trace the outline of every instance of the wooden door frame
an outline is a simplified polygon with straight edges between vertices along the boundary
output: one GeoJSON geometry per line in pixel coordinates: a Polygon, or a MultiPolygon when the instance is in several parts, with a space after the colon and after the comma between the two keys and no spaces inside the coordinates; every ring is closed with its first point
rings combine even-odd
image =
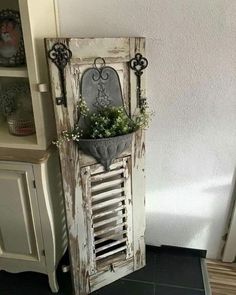
{"type": "Polygon", "coordinates": [[[234,173],[232,180],[232,184],[231,197],[232,201],[230,209],[231,210],[229,214],[229,225],[227,231],[227,236],[223,251],[222,258],[221,258],[223,262],[234,262],[236,257],[236,167],[234,173]]]}

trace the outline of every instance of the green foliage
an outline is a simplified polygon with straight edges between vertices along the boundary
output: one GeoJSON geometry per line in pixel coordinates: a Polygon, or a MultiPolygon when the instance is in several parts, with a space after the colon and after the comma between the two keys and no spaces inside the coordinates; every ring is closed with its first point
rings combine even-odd
{"type": "Polygon", "coordinates": [[[78,108],[81,116],[86,117],[87,117],[89,113],[89,109],[84,99],[80,98],[78,104],[78,108]]]}
{"type": "Polygon", "coordinates": [[[143,101],[139,113],[135,115],[133,115],[132,119],[134,123],[135,124],[137,129],[145,129],[149,127],[149,124],[151,120],[153,115],[154,115],[153,111],[150,111],[146,99],[143,99],[143,101]]]}
{"type": "Polygon", "coordinates": [[[52,142],[58,146],[60,146],[63,142],[70,141],[79,141],[80,138],[91,138],[95,139],[113,137],[130,133],[134,132],[139,129],[143,129],[147,128],[153,114],[148,109],[147,103],[145,102],[137,114],[133,115],[132,118],[128,116],[124,107],[105,107],[101,109],[95,113],[90,113],[85,101],[81,98],[78,105],[80,115],[86,118],[87,126],[86,130],[81,130],[77,123],[73,131],[63,131],[61,135],[58,139],[59,140],[52,142]]]}
{"type": "Polygon", "coordinates": [[[82,130],[79,129],[77,125],[74,130],[70,132],[65,130],[64,130],[58,138],[58,139],[52,142],[54,144],[58,147],[60,147],[64,142],[75,141],[79,141],[79,140],[82,136],[82,130]]]}
{"type": "Polygon", "coordinates": [[[94,138],[101,138],[112,137],[127,134],[132,132],[138,129],[136,125],[127,115],[123,107],[107,107],[103,109],[101,109],[98,113],[94,113],[89,116],[89,137],[94,138]]]}

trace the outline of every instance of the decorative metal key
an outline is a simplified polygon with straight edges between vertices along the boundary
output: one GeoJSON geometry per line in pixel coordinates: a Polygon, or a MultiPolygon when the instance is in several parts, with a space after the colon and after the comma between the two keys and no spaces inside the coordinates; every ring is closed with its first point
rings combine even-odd
{"type": "Polygon", "coordinates": [[[59,73],[60,82],[61,86],[61,97],[56,97],[56,104],[59,105],[64,105],[64,107],[68,107],[67,106],[66,87],[65,82],[64,70],[67,64],[70,60],[72,56],[72,52],[67,48],[65,44],[59,42],[54,44],[51,50],[49,50],[48,55],[48,56],[53,63],[57,66],[59,73]]]}
{"type": "Polygon", "coordinates": [[[131,69],[135,71],[135,74],[137,78],[137,104],[139,108],[142,108],[143,104],[144,104],[146,99],[141,97],[141,77],[145,68],[147,68],[148,64],[148,60],[139,53],[137,53],[134,58],[131,59],[129,63],[131,69]]]}

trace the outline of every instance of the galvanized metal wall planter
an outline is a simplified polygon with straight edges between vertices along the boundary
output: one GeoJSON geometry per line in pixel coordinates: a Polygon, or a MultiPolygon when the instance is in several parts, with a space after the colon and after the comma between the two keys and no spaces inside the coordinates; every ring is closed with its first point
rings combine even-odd
{"type": "Polygon", "coordinates": [[[109,171],[112,163],[114,159],[116,159],[119,155],[130,147],[132,143],[133,133],[128,134],[114,137],[97,139],[81,139],[78,143],[80,149],[86,154],[88,154],[94,157],[97,161],[103,165],[106,171],[109,171]]]}
{"type": "MultiPolygon", "coordinates": [[[[100,109],[112,107],[124,107],[124,103],[120,81],[117,71],[110,66],[107,66],[103,58],[99,57],[95,59],[93,67],[89,68],[82,73],[80,88],[81,92],[80,95],[86,104],[91,113],[97,113],[100,109]]],[[[132,143],[133,133],[113,137],[93,139],[87,138],[81,138],[78,143],[79,148],[85,153],[92,156],[100,163],[104,166],[105,170],[109,170],[113,160],[119,156],[123,152],[130,147],[132,143]]],[[[80,115],[79,121],[79,125],[86,129],[86,117],[80,115]]]]}
{"type": "MultiPolygon", "coordinates": [[[[144,204],[145,200],[144,177],[145,179],[144,164],[145,146],[143,129],[134,133],[112,139],[113,143],[109,145],[110,138],[94,141],[85,139],[78,142],[82,143],[81,150],[72,142],[64,143],[60,148],[60,155],[67,217],[73,286],[75,295],[84,295],[94,291],[144,266],[145,262],[145,244],[144,240],[145,222],[144,204]],[[87,154],[88,149],[93,156],[87,154]],[[105,161],[101,160],[105,154],[105,161]],[[97,161],[98,157],[102,164],[97,161]]],[[[81,39],[46,39],[46,47],[49,52],[57,42],[64,44],[71,53],[71,58],[63,69],[64,76],[63,80],[67,104],[58,105],[54,103],[58,135],[64,130],[71,130],[78,121],[79,115],[77,106],[81,96],[86,99],[89,106],[95,110],[103,105],[125,105],[128,114],[133,113],[140,105],[140,96],[141,90],[145,93],[145,74],[142,75],[142,81],[136,73],[135,65],[130,69],[130,60],[136,57],[140,62],[141,56],[145,56],[145,38],[85,38],[81,39]],[[116,82],[111,86],[108,82],[108,75],[116,82]],[[95,61],[95,67],[93,67],[94,61],[98,56],[103,58],[95,61]],[[92,79],[93,87],[89,84],[92,79]],[[100,88],[100,95],[96,94],[100,88]],[[113,93],[117,93],[113,99],[113,93]]],[[[55,63],[49,57],[49,67],[52,84],[52,93],[55,101],[56,97],[61,97],[61,75],[55,63]]],[[[141,68],[147,65],[141,63],[141,68]]]]}

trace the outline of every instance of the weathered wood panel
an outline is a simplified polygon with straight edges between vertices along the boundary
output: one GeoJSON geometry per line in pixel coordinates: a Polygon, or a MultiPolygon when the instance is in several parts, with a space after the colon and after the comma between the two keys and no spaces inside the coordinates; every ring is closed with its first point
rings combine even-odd
{"type": "Polygon", "coordinates": [[[126,265],[127,258],[133,258],[133,254],[132,245],[133,241],[132,228],[132,201],[130,176],[128,166],[131,159],[126,157],[115,160],[109,172],[105,171],[104,167],[98,164],[87,167],[81,169],[83,193],[87,200],[86,204],[87,220],[88,250],[91,279],[91,292],[100,287],[108,284],[112,280],[120,278],[124,271],[130,273],[130,262],[126,265]],[[122,265],[123,272],[117,272],[121,264],[122,265]],[[95,280],[93,275],[95,275],[95,280]]]}
{"type": "Polygon", "coordinates": [[[120,262],[119,263],[120,258],[118,258],[118,262],[116,263],[115,261],[117,260],[113,259],[114,265],[115,263],[114,271],[107,271],[105,267],[104,271],[99,273],[100,274],[94,275],[91,279],[91,290],[94,291],[99,289],[108,284],[107,283],[107,282],[111,283],[117,280],[118,279],[123,277],[133,272],[133,259],[124,260],[120,262]]]}
{"type": "MultiPolygon", "coordinates": [[[[72,143],[66,142],[60,148],[60,156],[63,179],[63,183],[67,220],[69,241],[71,268],[74,291],[75,295],[85,295],[90,291],[89,282],[89,267],[87,253],[86,249],[87,245],[86,224],[86,217],[85,210],[82,210],[85,205],[82,194],[82,188],[80,184],[80,171],[78,151],[77,146],[72,143]]],[[[79,83],[78,72],[72,72],[70,66],[66,67],[65,72],[68,106],[67,108],[55,105],[55,98],[61,95],[61,91],[59,79],[58,70],[55,65],[49,62],[49,66],[51,81],[51,85],[54,102],[55,115],[58,135],[60,135],[63,130],[72,130],[78,119],[77,114],[78,94],[77,90],[79,83]]],[[[52,49],[53,44],[58,41],[53,39],[46,42],[47,50],[52,49]]],[[[64,40],[60,39],[61,42],[68,46],[69,39],[64,40]]]]}
{"type": "MultiPolygon", "coordinates": [[[[105,285],[145,265],[144,232],[145,228],[144,207],[144,155],[145,151],[144,140],[144,132],[139,131],[135,134],[132,147],[120,156],[111,167],[111,172],[105,172],[101,165],[97,165],[95,160],[79,151],[74,143],[66,143],[61,146],[60,153],[67,218],[74,291],[76,295],[84,295],[105,285]]],[[[72,52],[72,58],[65,71],[68,107],[56,106],[55,98],[61,95],[58,71],[54,64],[49,61],[49,65],[58,136],[64,130],[71,130],[78,120],[77,105],[80,93],[80,79],[83,71],[93,64],[95,57],[103,57],[108,65],[113,66],[118,72],[120,79],[126,108],[132,115],[137,109],[137,100],[136,93],[137,83],[135,73],[128,68],[128,61],[139,52],[144,55],[145,38],[107,38],[97,39],[92,38],[88,39],[50,39],[46,41],[47,50],[51,49],[53,44],[58,41],[64,43],[72,52]]],[[[141,89],[145,88],[144,81],[141,89]]]]}
{"type": "MultiPolygon", "coordinates": [[[[144,238],[145,228],[145,172],[145,135],[143,130],[135,132],[135,137],[133,141],[132,154],[132,167],[130,168],[132,172],[132,183],[133,205],[134,210],[133,213],[133,220],[134,252],[135,256],[134,265],[134,269],[137,270],[145,265],[145,242],[144,238]]],[[[137,108],[137,100],[136,95],[137,89],[136,80],[136,76],[133,71],[130,71],[130,94],[132,99],[130,100],[131,108],[131,113],[135,112],[137,108]]],[[[138,52],[145,56],[145,38],[132,38],[130,41],[130,55],[133,56],[138,52]]],[[[145,71],[142,77],[142,81],[141,87],[144,97],[145,95],[145,71]]]]}
{"type": "Polygon", "coordinates": [[[72,38],[69,42],[69,46],[73,54],[72,62],[83,64],[93,64],[94,59],[101,56],[105,59],[107,63],[118,63],[126,61],[129,61],[130,57],[129,46],[130,38],[84,38],[76,39],[72,38]]]}

